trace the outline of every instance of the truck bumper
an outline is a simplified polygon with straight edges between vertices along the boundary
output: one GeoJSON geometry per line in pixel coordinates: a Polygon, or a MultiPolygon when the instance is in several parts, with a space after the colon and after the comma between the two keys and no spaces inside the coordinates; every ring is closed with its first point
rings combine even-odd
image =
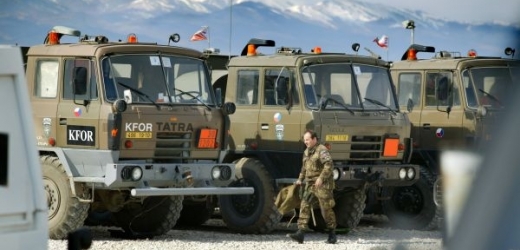
{"type": "Polygon", "coordinates": [[[373,185],[377,185],[382,187],[387,186],[410,186],[419,180],[419,165],[403,164],[401,165],[381,165],[359,166],[349,166],[343,167],[339,166],[335,166],[335,171],[339,172],[339,176],[336,181],[336,185],[339,187],[358,187],[367,183],[373,185]]]}
{"type": "Polygon", "coordinates": [[[146,188],[137,188],[131,189],[132,196],[140,197],[145,196],[159,196],[182,195],[248,195],[254,193],[254,188],[250,187],[243,187],[239,188],[235,187],[221,187],[223,188],[216,187],[210,188],[206,187],[194,188],[155,188],[150,187],[146,188]]]}
{"type": "Polygon", "coordinates": [[[192,187],[196,184],[203,187],[226,187],[235,179],[235,164],[192,163],[188,164],[149,164],[119,163],[117,164],[107,164],[105,170],[105,176],[103,179],[104,188],[113,189],[130,188],[138,189],[142,187],[146,189],[157,187],[192,187]]]}

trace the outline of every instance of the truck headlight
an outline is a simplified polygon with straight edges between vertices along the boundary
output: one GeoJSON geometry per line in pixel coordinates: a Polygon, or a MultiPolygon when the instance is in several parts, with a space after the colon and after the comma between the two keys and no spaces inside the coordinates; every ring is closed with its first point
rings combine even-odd
{"type": "Polygon", "coordinates": [[[414,178],[416,174],[416,173],[414,168],[410,168],[407,170],[407,174],[406,175],[409,180],[415,179],[414,178]]]}
{"type": "Polygon", "coordinates": [[[400,168],[399,173],[399,178],[403,180],[405,179],[407,174],[407,170],[404,168],[400,168]]]}
{"type": "Polygon", "coordinates": [[[340,170],[338,168],[334,168],[332,172],[333,176],[333,179],[336,180],[334,181],[339,180],[340,176],[340,170]]]}
{"type": "Polygon", "coordinates": [[[138,166],[125,166],[121,171],[121,177],[123,181],[138,181],[142,178],[143,174],[143,173],[142,169],[138,166]]]}
{"type": "Polygon", "coordinates": [[[133,168],[131,173],[131,177],[132,181],[138,181],[142,178],[143,174],[143,172],[141,168],[137,166],[133,168]]]}
{"type": "Polygon", "coordinates": [[[221,180],[225,181],[231,179],[232,171],[230,167],[226,165],[220,165],[222,166],[217,166],[213,167],[212,172],[212,178],[215,180],[221,180]]]}

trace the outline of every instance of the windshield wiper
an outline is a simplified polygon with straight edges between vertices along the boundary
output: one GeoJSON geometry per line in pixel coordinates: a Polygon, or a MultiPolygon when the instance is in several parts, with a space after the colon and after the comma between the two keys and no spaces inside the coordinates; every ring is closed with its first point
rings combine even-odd
{"type": "Polygon", "coordinates": [[[348,106],[343,103],[340,102],[330,97],[322,97],[320,101],[320,109],[325,109],[325,108],[330,100],[331,101],[338,104],[344,108],[344,109],[348,111],[353,115],[355,114],[348,106]]]}
{"type": "Polygon", "coordinates": [[[478,90],[487,96],[492,100],[496,102],[501,106],[503,107],[502,103],[499,100],[499,99],[487,92],[479,88],[478,90]]]}
{"type": "Polygon", "coordinates": [[[177,88],[175,88],[173,89],[182,93],[180,94],[184,94],[188,95],[194,99],[195,99],[205,106],[210,112],[211,110],[210,106],[205,103],[196,96],[190,93],[191,92],[186,92],[177,88]]]}
{"type": "Polygon", "coordinates": [[[116,82],[120,85],[140,95],[144,97],[150,101],[159,109],[160,109],[160,107],[154,100],[144,93],[139,90],[129,86],[123,83],[119,82],[116,82]]]}
{"type": "Polygon", "coordinates": [[[368,98],[364,98],[365,100],[377,105],[387,108],[390,112],[391,111],[395,116],[396,114],[395,110],[394,110],[390,107],[377,100],[372,99],[368,98]]]}

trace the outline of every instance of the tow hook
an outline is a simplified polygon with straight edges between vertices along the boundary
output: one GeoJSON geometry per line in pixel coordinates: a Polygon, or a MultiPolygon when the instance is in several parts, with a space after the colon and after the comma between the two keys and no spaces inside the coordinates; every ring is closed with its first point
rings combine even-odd
{"type": "Polygon", "coordinates": [[[384,180],[383,173],[384,172],[378,171],[371,173],[365,172],[360,169],[355,169],[354,172],[354,178],[361,179],[371,184],[377,181],[380,183],[384,180]]]}

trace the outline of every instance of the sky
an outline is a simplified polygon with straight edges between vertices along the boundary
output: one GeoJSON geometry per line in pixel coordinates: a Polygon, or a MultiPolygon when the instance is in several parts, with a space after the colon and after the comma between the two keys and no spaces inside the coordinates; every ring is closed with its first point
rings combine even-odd
{"type": "MultiPolygon", "coordinates": [[[[428,13],[433,17],[466,23],[480,23],[487,22],[503,24],[515,24],[520,27],[520,1],[516,0],[364,0],[364,2],[369,2],[386,5],[397,8],[406,9],[414,11],[418,10],[428,13]]],[[[264,3],[268,5],[285,7],[294,4],[313,4],[321,1],[313,0],[252,0],[264,3]]],[[[235,3],[244,1],[242,0],[230,0],[235,3]]],[[[193,2],[200,2],[205,0],[193,0],[193,2]]]]}
{"type": "MultiPolygon", "coordinates": [[[[41,42],[48,29],[55,25],[64,25],[80,29],[84,33],[97,32],[108,35],[113,42],[113,37],[124,38],[130,32],[134,32],[147,41],[162,42],[166,33],[174,31],[182,35],[181,41],[176,45],[204,49],[206,42],[189,42],[189,37],[202,25],[210,25],[211,44],[221,49],[222,53],[229,53],[230,44],[233,43],[233,54],[240,50],[246,35],[275,39],[282,44],[296,44],[301,43],[304,48],[312,45],[308,38],[319,39],[324,46],[335,49],[349,47],[352,42],[371,42],[374,36],[389,35],[392,49],[386,57],[397,58],[410,41],[410,34],[399,24],[406,18],[416,20],[415,39],[421,43],[434,43],[448,47],[457,45],[466,52],[470,46],[496,56],[502,56],[504,48],[511,45],[510,38],[503,33],[513,29],[520,35],[520,0],[337,0],[80,0],[0,0],[0,43],[17,44],[28,46],[41,42]],[[230,3],[236,4],[248,2],[257,2],[267,5],[271,9],[255,9],[258,13],[238,13],[237,7],[233,8],[233,38],[229,41],[229,15],[226,9],[230,3]],[[378,24],[378,20],[385,20],[383,24],[378,24]],[[274,16],[270,11],[276,12],[279,16],[274,16]],[[337,35],[344,34],[342,38],[337,35]]],[[[371,43],[371,49],[379,49],[371,43]]]]}
{"type": "MultiPolygon", "coordinates": [[[[466,23],[477,23],[488,22],[502,24],[514,24],[520,27],[520,1],[516,0],[414,0],[393,0],[389,1],[379,0],[365,0],[366,2],[383,3],[396,7],[423,11],[441,19],[451,20],[466,23]]],[[[287,0],[279,0],[283,1],[287,0]]]]}

